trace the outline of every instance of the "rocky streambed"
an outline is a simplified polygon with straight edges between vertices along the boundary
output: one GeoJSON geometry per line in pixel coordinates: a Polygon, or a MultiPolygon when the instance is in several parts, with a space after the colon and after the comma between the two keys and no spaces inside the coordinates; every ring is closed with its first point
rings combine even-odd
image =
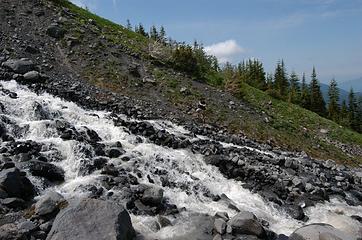
{"type": "Polygon", "coordinates": [[[190,124],[182,126],[163,120],[151,120],[134,106],[129,106],[115,96],[104,102],[97,101],[92,94],[95,90],[82,84],[51,79],[40,73],[29,59],[4,59],[0,72],[0,167],[0,239],[231,239],[358,239],[362,237],[362,169],[335,164],[331,161],[323,161],[312,159],[303,153],[287,152],[237,136],[233,136],[213,127],[190,124]]]}

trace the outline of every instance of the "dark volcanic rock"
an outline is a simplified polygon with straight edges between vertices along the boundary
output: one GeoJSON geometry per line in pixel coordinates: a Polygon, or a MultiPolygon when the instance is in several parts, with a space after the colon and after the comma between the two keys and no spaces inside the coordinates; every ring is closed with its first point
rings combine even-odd
{"type": "Polygon", "coordinates": [[[163,197],[163,189],[156,186],[150,186],[143,192],[142,199],[141,198],[142,202],[143,203],[150,206],[157,206],[161,204],[163,197]]]}
{"type": "Polygon", "coordinates": [[[38,176],[43,177],[49,180],[50,181],[64,181],[64,170],[50,163],[48,163],[36,160],[32,160],[27,163],[29,170],[34,176],[38,176]]]}
{"type": "Polygon", "coordinates": [[[1,65],[11,70],[16,73],[23,74],[33,70],[34,68],[34,64],[31,60],[24,58],[20,59],[11,59],[6,61],[1,65]]]}
{"type": "Polygon", "coordinates": [[[19,171],[19,169],[15,168],[9,168],[11,169],[6,169],[0,172],[0,186],[9,196],[10,197],[16,197],[21,198],[27,200],[33,197],[35,193],[34,188],[32,184],[26,176],[25,178],[25,173],[19,171]]]}
{"type": "Polygon", "coordinates": [[[62,27],[57,24],[51,24],[46,31],[47,34],[52,37],[58,39],[60,39],[64,37],[65,31],[62,27]]]}
{"type": "Polygon", "coordinates": [[[258,221],[256,217],[253,213],[245,211],[242,211],[232,218],[231,219],[228,223],[229,226],[231,226],[233,235],[234,234],[246,234],[255,236],[259,237],[263,237],[265,235],[265,231],[263,227],[258,221]]]}
{"type": "Polygon", "coordinates": [[[57,216],[54,222],[51,230],[46,240],[72,240],[76,239],[99,240],[130,240],[134,238],[135,234],[129,215],[125,209],[122,206],[112,202],[93,199],[85,199],[78,203],[73,205],[61,211],[57,216]]]}

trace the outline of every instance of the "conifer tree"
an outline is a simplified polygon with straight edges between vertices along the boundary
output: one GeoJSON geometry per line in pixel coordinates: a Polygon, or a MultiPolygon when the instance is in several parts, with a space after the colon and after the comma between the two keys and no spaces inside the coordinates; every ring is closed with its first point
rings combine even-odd
{"type": "Polygon", "coordinates": [[[129,19],[127,19],[126,28],[131,31],[133,30],[131,23],[129,19]]]}
{"type": "Polygon", "coordinates": [[[163,43],[165,43],[166,37],[166,32],[164,27],[162,26],[160,27],[159,36],[159,40],[163,43]]]}
{"type": "Polygon", "coordinates": [[[282,61],[277,63],[277,65],[274,76],[274,86],[279,93],[282,98],[287,96],[288,87],[289,87],[286,70],[285,69],[284,61],[282,59],[282,61]]]}
{"type": "Polygon", "coordinates": [[[339,117],[339,121],[338,121],[341,125],[345,126],[349,126],[349,122],[348,117],[349,119],[348,112],[348,108],[346,102],[346,100],[343,100],[341,106],[340,115],[339,117]]]}
{"type": "Polygon", "coordinates": [[[331,120],[337,121],[340,113],[339,100],[339,91],[336,80],[334,79],[332,79],[329,86],[328,93],[329,98],[328,109],[328,118],[333,119],[331,120]]]}
{"type": "Polygon", "coordinates": [[[319,81],[318,81],[316,72],[315,67],[313,67],[313,71],[311,76],[310,89],[310,110],[317,113],[322,116],[325,116],[326,112],[325,102],[321,91],[319,81]]]}
{"type": "Polygon", "coordinates": [[[294,70],[290,76],[290,87],[289,92],[288,101],[292,103],[298,103],[300,99],[300,86],[299,79],[296,73],[295,74],[294,70]]]}
{"type": "Polygon", "coordinates": [[[139,24],[139,25],[135,27],[135,32],[136,32],[146,37],[148,37],[148,34],[145,30],[144,26],[140,23],[139,24]]]}
{"type": "Polygon", "coordinates": [[[357,131],[359,131],[360,123],[358,117],[358,106],[354,91],[353,90],[351,87],[348,98],[348,116],[349,124],[351,128],[357,131]]]}
{"type": "Polygon", "coordinates": [[[155,41],[159,39],[159,35],[157,31],[157,29],[154,25],[150,28],[150,32],[149,34],[151,39],[155,40],[155,41]]]}
{"type": "Polygon", "coordinates": [[[300,104],[303,108],[310,109],[310,93],[309,88],[306,82],[305,74],[304,72],[302,78],[301,91],[300,104]]]}

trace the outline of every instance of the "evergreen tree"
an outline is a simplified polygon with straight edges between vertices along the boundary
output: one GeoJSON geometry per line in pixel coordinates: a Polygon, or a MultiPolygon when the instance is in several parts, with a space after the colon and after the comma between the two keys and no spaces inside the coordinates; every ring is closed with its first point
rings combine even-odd
{"type": "Polygon", "coordinates": [[[139,25],[135,27],[135,32],[140,34],[146,37],[148,37],[148,34],[145,30],[145,29],[141,23],[139,23],[139,25]]]}
{"type": "Polygon", "coordinates": [[[360,124],[358,117],[359,115],[358,110],[358,106],[355,94],[352,88],[351,87],[348,98],[348,114],[349,126],[353,129],[359,132],[360,124]]]}
{"type": "Polygon", "coordinates": [[[310,109],[310,93],[309,88],[306,82],[305,73],[303,73],[302,80],[301,89],[300,104],[303,108],[310,109]]]}
{"type": "Polygon", "coordinates": [[[263,65],[259,60],[255,59],[253,60],[249,59],[248,61],[244,61],[238,64],[237,69],[238,77],[239,77],[241,81],[245,82],[254,87],[262,90],[266,90],[267,86],[266,87],[266,82],[265,73],[263,65]]]}
{"type": "Polygon", "coordinates": [[[149,34],[151,39],[155,40],[156,42],[159,38],[159,35],[157,31],[157,29],[154,25],[150,28],[150,32],[149,34]]]}
{"type": "Polygon", "coordinates": [[[159,40],[163,43],[165,43],[166,37],[166,32],[164,27],[162,26],[160,27],[159,36],[159,40]]]}
{"type": "Polygon", "coordinates": [[[339,119],[339,123],[344,126],[348,126],[349,128],[349,122],[348,117],[349,119],[348,112],[348,108],[345,100],[343,100],[341,106],[340,114],[339,119]]]}
{"type": "Polygon", "coordinates": [[[326,112],[325,102],[321,91],[319,81],[318,81],[316,72],[315,67],[313,67],[313,71],[311,77],[312,78],[310,84],[310,110],[317,113],[322,116],[325,116],[326,112]]]}
{"type": "Polygon", "coordinates": [[[336,80],[334,79],[332,79],[329,86],[328,93],[329,98],[328,109],[328,117],[333,120],[336,121],[337,121],[340,113],[339,100],[339,91],[336,80]]]}
{"type": "Polygon", "coordinates": [[[278,91],[280,95],[280,97],[285,98],[287,95],[288,87],[289,87],[287,75],[285,68],[284,62],[283,60],[280,62],[278,62],[275,70],[274,79],[274,86],[278,91]]]}
{"type": "Polygon", "coordinates": [[[290,85],[288,101],[292,103],[299,103],[300,97],[300,86],[299,79],[296,73],[295,74],[294,70],[290,76],[290,85]]]}
{"type": "Polygon", "coordinates": [[[129,19],[127,19],[126,28],[131,31],[133,30],[131,23],[129,19]]]}

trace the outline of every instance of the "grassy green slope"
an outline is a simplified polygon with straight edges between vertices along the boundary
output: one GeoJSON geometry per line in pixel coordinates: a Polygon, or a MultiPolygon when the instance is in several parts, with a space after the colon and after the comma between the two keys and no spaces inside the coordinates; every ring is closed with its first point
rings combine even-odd
{"type": "MultiPolygon", "coordinates": [[[[316,158],[337,160],[337,162],[355,165],[362,163],[362,135],[341,126],[314,113],[295,105],[274,99],[265,93],[246,84],[242,86],[240,96],[254,111],[247,111],[243,108],[229,109],[227,102],[221,103],[222,99],[214,94],[205,93],[205,87],[215,92],[220,92],[210,86],[200,87],[200,83],[196,83],[191,80],[180,75],[172,74],[173,70],[166,66],[156,68],[151,62],[162,62],[164,59],[156,59],[150,56],[148,49],[151,42],[150,40],[123,27],[91,13],[66,1],[54,1],[62,6],[68,8],[71,12],[76,13],[76,19],[80,25],[92,18],[100,28],[99,34],[103,35],[110,42],[121,46],[148,62],[157,82],[157,86],[165,96],[165,100],[181,109],[186,108],[202,97],[207,99],[208,108],[204,116],[204,122],[226,126],[233,132],[243,131],[248,137],[261,141],[270,140],[285,149],[303,151],[316,158]],[[191,90],[191,94],[187,96],[180,94],[179,88],[187,85],[191,90]]],[[[115,71],[116,67],[112,64],[110,68],[97,69],[97,75],[112,76],[107,78],[107,84],[97,84],[113,91],[125,93],[132,95],[132,91],[118,89],[119,83],[115,81],[120,77],[121,71],[115,71]]],[[[73,26],[68,32],[73,35],[77,35],[77,29],[73,26]]],[[[78,55],[84,58],[89,56],[78,55]]],[[[239,100],[235,96],[235,101],[239,100]]],[[[91,75],[95,75],[92,71],[91,75]]],[[[86,79],[85,75],[81,73],[86,79]]]]}

